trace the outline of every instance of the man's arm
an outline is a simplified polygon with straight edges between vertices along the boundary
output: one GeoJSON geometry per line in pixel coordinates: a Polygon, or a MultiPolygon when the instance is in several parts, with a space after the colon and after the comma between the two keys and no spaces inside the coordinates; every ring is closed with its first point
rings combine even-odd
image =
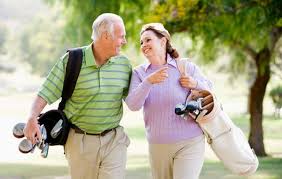
{"type": "Polygon", "coordinates": [[[28,118],[27,123],[24,130],[24,135],[28,138],[26,139],[30,140],[33,144],[36,143],[37,138],[39,140],[41,140],[41,135],[38,122],[38,117],[42,110],[43,110],[47,103],[43,98],[37,95],[32,105],[32,106],[29,117],[28,118]]]}
{"type": "Polygon", "coordinates": [[[42,110],[43,110],[47,103],[51,104],[59,99],[61,95],[63,87],[65,72],[65,68],[67,61],[68,57],[68,53],[67,53],[62,57],[60,58],[51,70],[48,75],[44,82],[41,86],[38,92],[38,94],[33,102],[26,126],[24,130],[24,134],[33,144],[36,143],[36,139],[41,140],[41,133],[39,127],[38,121],[38,117],[42,110]]]}

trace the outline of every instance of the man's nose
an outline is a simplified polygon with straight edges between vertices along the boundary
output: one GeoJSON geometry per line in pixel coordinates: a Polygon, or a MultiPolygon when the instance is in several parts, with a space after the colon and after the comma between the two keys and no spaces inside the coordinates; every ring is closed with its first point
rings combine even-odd
{"type": "Polygon", "coordinates": [[[124,38],[122,43],[124,44],[128,43],[127,42],[126,38],[124,38]]]}

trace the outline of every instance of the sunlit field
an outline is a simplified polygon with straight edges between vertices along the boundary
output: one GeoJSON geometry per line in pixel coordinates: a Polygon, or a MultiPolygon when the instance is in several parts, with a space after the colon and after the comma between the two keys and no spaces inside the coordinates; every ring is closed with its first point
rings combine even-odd
{"type": "MultiPolygon", "coordinates": [[[[38,149],[32,154],[21,154],[17,148],[20,141],[12,136],[12,128],[15,123],[25,121],[25,116],[27,116],[33,97],[32,93],[13,93],[11,94],[3,94],[0,96],[1,112],[1,117],[2,123],[1,127],[2,140],[0,140],[1,149],[0,158],[0,178],[10,179],[14,178],[33,179],[51,179],[70,178],[68,174],[67,161],[65,160],[62,147],[51,147],[49,151],[49,155],[47,159],[41,158],[38,149]]],[[[265,115],[264,123],[265,143],[266,150],[270,157],[260,158],[260,165],[257,172],[253,176],[243,177],[233,175],[227,170],[223,166],[210,149],[208,145],[206,147],[206,158],[200,179],[215,179],[220,178],[233,179],[237,178],[264,179],[278,179],[282,178],[282,134],[281,130],[282,126],[282,119],[273,119],[271,113],[265,115]]],[[[143,125],[142,116],[142,112],[131,112],[124,106],[125,114],[122,123],[130,138],[131,143],[128,149],[127,178],[132,179],[150,179],[150,169],[148,160],[147,145],[143,125]]],[[[232,118],[235,123],[242,128],[247,137],[248,132],[249,118],[243,111],[237,111],[237,114],[232,112],[232,118]]],[[[48,108],[56,108],[56,103],[48,108]]]]}

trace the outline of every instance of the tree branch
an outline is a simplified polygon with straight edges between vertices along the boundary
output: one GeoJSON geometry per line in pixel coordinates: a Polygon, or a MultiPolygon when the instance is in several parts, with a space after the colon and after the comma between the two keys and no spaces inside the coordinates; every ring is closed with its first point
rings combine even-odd
{"type": "Polygon", "coordinates": [[[257,54],[255,50],[251,47],[248,45],[244,45],[238,41],[234,41],[233,45],[232,46],[234,47],[242,50],[246,53],[254,60],[256,59],[257,54]]]}
{"type": "Polygon", "coordinates": [[[273,52],[275,49],[276,44],[281,37],[282,35],[282,27],[274,27],[270,33],[270,42],[269,47],[271,52],[273,52]]]}
{"type": "Polygon", "coordinates": [[[251,59],[254,59],[255,60],[257,55],[256,51],[248,45],[247,45],[243,47],[243,50],[253,58],[251,59]]]}

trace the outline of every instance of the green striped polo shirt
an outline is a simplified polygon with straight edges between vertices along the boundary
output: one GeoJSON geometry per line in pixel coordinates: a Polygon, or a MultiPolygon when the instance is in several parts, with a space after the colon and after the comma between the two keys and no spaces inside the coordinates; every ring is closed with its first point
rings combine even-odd
{"type": "MultiPolygon", "coordinates": [[[[69,120],[74,124],[83,130],[89,133],[100,133],[105,130],[113,128],[119,125],[123,113],[122,100],[127,94],[132,70],[129,60],[124,56],[121,55],[110,58],[107,63],[97,68],[92,51],[92,43],[88,46],[82,47],[83,51],[83,58],[82,65],[75,89],[71,98],[66,103],[64,111],[69,120]]],[[[68,53],[66,53],[54,66],[49,73],[46,79],[40,88],[38,94],[50,104],[58,100],[61,96],[65,74],[65,70],[68,58],[68,53]]]]}

